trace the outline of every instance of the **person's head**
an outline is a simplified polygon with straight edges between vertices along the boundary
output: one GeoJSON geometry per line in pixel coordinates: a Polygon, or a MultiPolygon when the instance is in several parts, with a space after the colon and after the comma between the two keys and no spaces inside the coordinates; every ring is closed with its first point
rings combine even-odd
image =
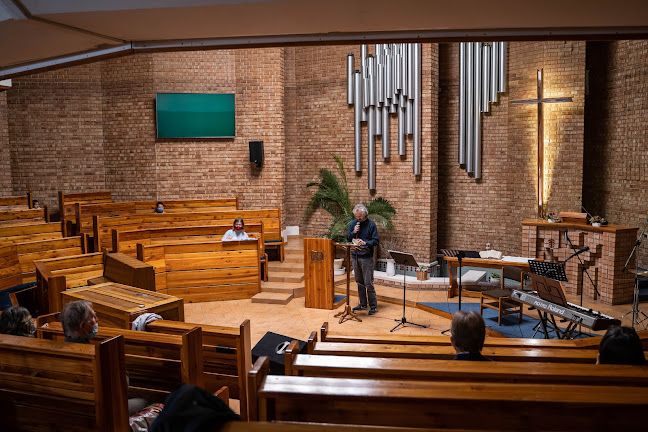
{"type": "Polygon", "coordinates": [[[642,343],[633,327],[611,326],[607,331],[603,337],[599,346],[599,352],[597,360],[597,364],[615,364],[638,365],[644,365],[646,362],[644,355],[642,343]]]}
{"type": "Polygon", "coordinates": [[[233,229],[238,232],[243,231],[244,231],[244,222],[242,218],[241,217],[237,217],[234,221],[233,225],[233,229]]]}
{"type": "Polygon", "coordinates": [[[64,306],[60,316],[64,333],[66,337],[87,339],[91,339],[97,334],[98,328],[98,319],[96,314],[92,307],[92,303],[85,300],[81,300],[68,303],[64,306]]]}
{"type": "Polygon", "coordinates": [[[478,353],[482,350],[485,338],[485,324],[481,315],[475,311],[471,311],[467,312],[459,310],[453,317],[451,325],[451,341],[453,346],[458,353],[461,352],[478,353]]]}
{"type": "Polygon", "coordinates": [[[164,206],[163,202],[159,201],[156,204],[155,212],[158,213],[164,213],[164,206]]]}
{"type": "Polygon", "coordinates": [[[35,209],[41,209],[39,201],[37,199],[33,199],[35,200],[32,200],[32,208],[35,209]]]}
{"type": "Polygon", "coordinates": [[[33,337],[36,330],[35,325],[29,312],[26,308],[19,306],[13,306],[4,310],[0,316],[0,333],[21,336],[33,337]]]}
{"type": "Polygon", "coordinates": [[[354,207],[353,212],[354,216],[357,220],[358,222],[362,222],[367,219],[368,211],[366,207],[362,204],[358,204],[354,207]]]}

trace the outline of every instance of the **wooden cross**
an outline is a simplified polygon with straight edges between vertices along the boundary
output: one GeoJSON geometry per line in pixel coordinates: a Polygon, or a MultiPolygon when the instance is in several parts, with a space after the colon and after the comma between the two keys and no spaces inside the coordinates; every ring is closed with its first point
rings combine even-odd
{"type": "Polygon", "coordinates": [[[518,100],[510,102],[513,104],[537,104],[537,144],[538,170],[537,174],[538,180],[537,186],[538,208],[538,217],[541,218],[544,216],[544,208],[543,204],[544,196],[544,138],[543,115],[543,104],[548,103],[555,103],[572,102],[572,97],[543,98],[543,69],[537,70],[537,98],[529,100],[518,100]]]}

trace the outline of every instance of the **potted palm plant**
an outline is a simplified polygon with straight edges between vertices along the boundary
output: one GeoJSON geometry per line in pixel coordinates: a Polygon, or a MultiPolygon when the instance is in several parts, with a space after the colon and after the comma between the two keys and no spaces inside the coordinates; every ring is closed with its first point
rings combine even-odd
{"type": "MultiPolygon", "coordinates": [[[[307,187],[318,187],[310,199],[305,210],[304,218],[308,219],[316,210],[321,208],[330,214],[333,218],[324,236],[338,242],[346,242],[346,234],[348,226],[354,218],[353,211],[354,206],[351,201],[342,159],[333,155],[338,167],[339,177],[325,167],[319,170],[321,180],[317,182],[308,182],[307,187]]],[[[368,217],[374,221],[378,226],[388,230],[394,230],[392,219],[397,212],[389,201],[381,197],[378,197],[365,204],[368,211],[368,217]]]]}

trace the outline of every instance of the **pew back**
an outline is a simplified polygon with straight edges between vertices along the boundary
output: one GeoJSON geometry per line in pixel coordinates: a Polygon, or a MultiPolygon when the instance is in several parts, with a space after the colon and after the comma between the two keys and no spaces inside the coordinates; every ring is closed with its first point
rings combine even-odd
{"type": "Polygon", "coordinates": [[[49,222],[49,211],[47,205],[43,208],[39,209],[24,209],[0,211],[0,227],[7,227],[11,226],[37,223],[40,224],[49,222]]]}
{"type": "Polygon", "coordinates": [[[112,246],[112,230],[116,229],[120,231],[133,231],[145,229],[186,226],[231,225],[236,217],[242,217],[246,224],[263,224],[264,242],[266,246],[272,242],[280,242],[282,245],[280,215],[279,209],[263,209],[261,210],[244,210],[209,212],[176,213],[164,214],[152,214],[106,218],[93,217],[93,243],[96,251],[107,249],[108,251],[112,246]]]}
{"type": "MultiPolygon", "coordinates": [[[[75,221],[78,231],[85,233],[91,233],[93,228],[93,217],[97,216],[101,218],[120,216],[130,216],[138,214],[148,215],[153,214],[156,207],[156,201],[129,201],[131,202],[105,203],[75,203],[75,221]]],[[[238,210],[238,197],[234,198],[230,198],[203,200],[180,200],[164,201],[165,213],[209,212],[225,210],[238,210]]]]}
{"type": "Polygon", "coordinates": [[[0,207],[13,206],[17,206],[24,209],[28,209],[32,208],[32,193],[27,193],[26,195],[16,196],[0,197],[0,207]]]}
{"type": "Polygon", "coordinates": [[[20,265],[18,258],[17,249],[15,245],[0,246],[0,290],[2,290],[22,284],[22,277],[20,265]]]}
{"type": "Polygon", "coordinates": [[[64,193],[63,191],[59,191],[59,212],[62,230],[64,236],[78,235],[79,233],[76,226],[75,205],[77,203],[87,204],[92,203],[107,203],[112,202],[112,195],[110,191],[89,192],[75,193],[64,193]]]}
{"type": "Polygon", "coordinates": [[[92,345],[76,344],[6,335],[0,335],[0,367],[2,378],[0,382],[0,416],[3,430],[20,431],[61,430],[72,432],[94,431],[111,432],[129,432],[123,337],[113,337],[92,345]]]}
{"type": "Polygon", "coordinates": [[[53,258],[64,257],[74,255],[84,254],[86,250],[86,246],[83,241],[83,237],[77,236],[58,239],[35,241],[16,243],[16,249],[21,268],[23,283],[35,282],[36,279],[34,261],[53,258]]]}
{"type": "Polygon", "coordinates": [[[196,324],[166,320],[157,320],[147,324],[147,331],[159,333],[181,334],[194,326],[200,326],[202,330],[203,353],[205,377],[205,389],[211,393],[215,392],[222,386],[229,386],[231,396],[240,400],[240,414],[243,419],[247,419],[248,404],[247,389],[247,376],[252,366],[251,353],[250,320],[246,320],[238,327],[228,327],[200,324],[196,324]]]}
{"type": "MultiPolygon", "coordinates": [[[[181,384],[188,384],[204,387],[205,383],[203,366],[202,333],[200,327],[194,326],[177,335],[145,332],[103,326],[100,321],[99,331],[93,342],[122,336],[124,340],[125,364],[129,379],[129,397],[142,397],[152,402],[163,402],[168,393],[172,391],[181,384]]],[[[64,335],[61,323],[57,321],[59,314],[47,315],[46,320],[39,320],[38,336],[44,339],[63,340],[64,335]]]]}
{"type": "Polygon", "coordinates": [[[328,378],[289,376],[272,376],[267,374],[268,359],[261,356],[249,374],[250,400],[254,406],[252,420],[354,424],[427,428],[434,427],[498,430],[622,430],[643,421],[640,407],[648,404],[648,387],[590,386],[516,383],[409,381],[405,384],[396,380],[328,378]]]}
{"type": "Polygon", "coordinates": [[[0,227],[0,246],[17,243],[33,241],[59,239],[63,237],[60,224],[55,222],[48,223],[45,223],[9,226],[4,227],[0,227]]]}
{"type": "Polygon", "coordinates": [[[210,242],[144,246],[138,244],[138,259],[155,267],[156,277],[156,291],[182,298],[187,302],[217,301],[250,298],[260,291],[260,267],[258,239],[226,242],[218,241],[210,242]]]}

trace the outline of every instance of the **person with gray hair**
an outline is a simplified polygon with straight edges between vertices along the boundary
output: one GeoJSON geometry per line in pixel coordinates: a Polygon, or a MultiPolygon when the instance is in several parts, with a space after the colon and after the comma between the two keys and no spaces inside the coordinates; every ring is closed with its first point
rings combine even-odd
{"type": "Polygon", "coordinates": [[[63,307],[60,316],[61,322],[65,336],[65,342],[71,342],[88,344],[90,340],[95,337],[98,331],[98,319],[96,314],[92,307],[92,303],[86,300],[81,300],[68,303],[63,307]]]}
{"type": "Polygon", "coordinates": [[[374,248],[378,246],[379,242],[379,237],[376,224],[368,218],[368,209],[363,205],[358,203],[353,210],[355,218],[348,226],[347,235],[347,240],[351,241],[360,248],[352,251],[352,260],[355,279],[358,287],[359,303],[353,310],[355,312],[369,308],[369,315],[373,315],[377,313],[377,300],[373,282],[374,264],[373,258],[374,248]]]}
{"type": "Polygon", "coordinates": [[[485,323],[481,315],[475,311],[471,311],[467,312],[460,310],[453,316],[451,324],[451,342],[456,352],[455,360],[484,361],[491,361],[481,354],[485,338],[485,323]]]}
{"type": "Polygon", "coordinates": [[[26,308],[19,306],[13,306],[4,310],[0,316],[0,333],[19,336],[33,337],[36,330],[36,328],[32,318],[29,312],[26,308]]]}

